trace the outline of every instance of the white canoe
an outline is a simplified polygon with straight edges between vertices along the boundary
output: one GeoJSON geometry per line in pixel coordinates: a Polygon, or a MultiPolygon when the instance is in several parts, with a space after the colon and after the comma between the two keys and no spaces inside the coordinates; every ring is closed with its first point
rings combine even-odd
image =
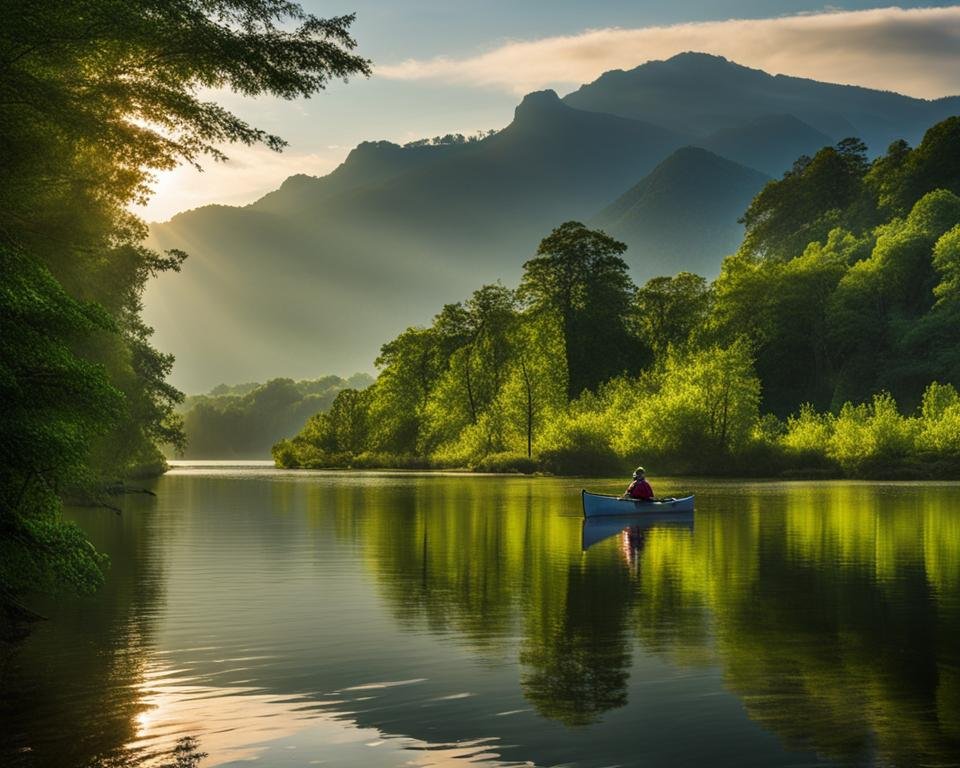
{"type": "Polygon", "coordinates": [[[614,496],[595,494],[581,490],[584,516],[589,517],[613,515],[627,515],[662,518],[666,520],[683,515],[689,516],[694,510],[694,495],[676,498],[662,499],[651,501],[643,501],[614,496]]]}

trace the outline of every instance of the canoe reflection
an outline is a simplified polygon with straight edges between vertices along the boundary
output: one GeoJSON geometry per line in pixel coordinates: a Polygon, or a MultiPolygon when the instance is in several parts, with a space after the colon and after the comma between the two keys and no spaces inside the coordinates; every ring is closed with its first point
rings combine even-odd
{"type": "Polygon", "coordinates": [[[672,514],[659,517],[647,514],[640,516],[624,516],[584,518],[582,528],[581,547],[584,552],[596,544],[615,535],[622,535],[625,554],[629,550],[635,554],[627,555],[628,561],[633,561],[643,546],[648,531],[656,527],[667,527],[693,530],[694,522],[694,512],[682,515],[672,514]]]}

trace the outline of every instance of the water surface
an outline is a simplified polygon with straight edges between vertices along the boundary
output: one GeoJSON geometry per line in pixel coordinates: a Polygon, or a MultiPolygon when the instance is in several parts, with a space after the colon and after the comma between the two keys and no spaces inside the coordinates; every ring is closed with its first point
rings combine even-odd
{"type": "MultiPolygon", "coordinates": [[[[748,483],[660,480],[657,492],[697,492],[695,523],[617,530],[583,552],[578,480],[370,473],[296,473],[215,465],[175,470],[155,483],[156,497],[127,497],[121,517],[93,509],[70,512],[113,561],[106,586],[96,597],[37,605],[49,617],[24,644],[1,659],[0,764],[15,766],[169,765],[176,740],[192,735],[206,756],[199,766],[460,766],[669,766],[960,765],[960,484],[748,483]]],[[[590,481],[592,490],[619,491],[624,483],[590,481]]]]}

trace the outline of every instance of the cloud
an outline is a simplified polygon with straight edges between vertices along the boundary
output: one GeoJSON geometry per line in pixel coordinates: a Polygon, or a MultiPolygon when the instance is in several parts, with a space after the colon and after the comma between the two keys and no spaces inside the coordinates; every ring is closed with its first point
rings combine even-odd
{"type": "Polygon", "coordinates": [[[619,28],[590,29],[576,35],[552,37],[529,41],[510,41],[478,55],[465,58],[439,57],[376,67],[377,76],[399,80],[428,80],[504,89],[519,94],[546,87],[561,87],[589,82],[610,69],[629,69],[650,60],[663,59],[684,51],[699,51],[721,55],[741,64],[779,73],[888,90],[929,98],[960,93],[960,5],[941,8],[900,9],[894,7],[850,12],[834,11],[766,19],[737,19],[629,29],[619,28]]]}

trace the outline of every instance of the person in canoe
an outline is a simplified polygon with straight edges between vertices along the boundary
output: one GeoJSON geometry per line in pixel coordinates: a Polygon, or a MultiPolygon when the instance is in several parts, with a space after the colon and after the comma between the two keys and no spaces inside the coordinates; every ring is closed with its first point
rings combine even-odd
{"type": "Polygon", "coordinates": [[[642,501],[652,501],[654,498],[654,493],[652,488],[645,478],[645,471],[642,466],[636,468],[633,474],[633,481],[624,494],[624,498],[630,498],[642,501]]]}

